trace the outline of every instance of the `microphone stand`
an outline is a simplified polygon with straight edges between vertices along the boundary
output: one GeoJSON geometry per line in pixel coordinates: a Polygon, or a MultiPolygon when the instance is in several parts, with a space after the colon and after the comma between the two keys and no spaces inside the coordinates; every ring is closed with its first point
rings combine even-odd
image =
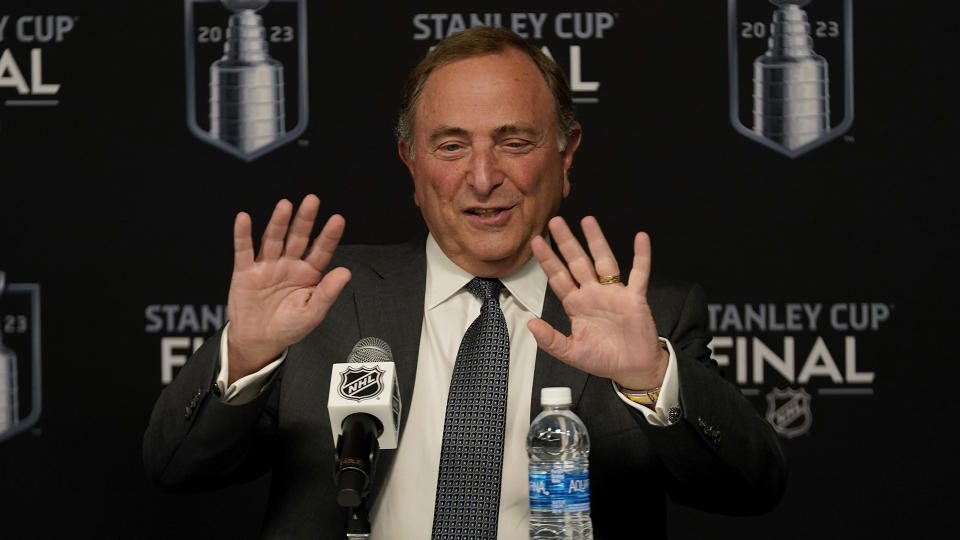
{"type": "Polygon", "coordinates": [[[335,474],[335,482],[338,488],[337,503],[348,510],[345,530],[347,540],[368,540],[370,533],[370,526],[366,503],[376,459],[379,453],[378,435],[382,432],[382,427],[375,418],[366,414],[354,414],[344,420],[344,431],[337,441],[337,458],[335,474]]]}
{"type": "Polygon", "coordinates": [[[366,507],[366,498],[364,498],[358,506],[352,508],[348,508],[348,512],[346,524],[346,540],[368,540],[371,532],[371,528],[366,507]]]}

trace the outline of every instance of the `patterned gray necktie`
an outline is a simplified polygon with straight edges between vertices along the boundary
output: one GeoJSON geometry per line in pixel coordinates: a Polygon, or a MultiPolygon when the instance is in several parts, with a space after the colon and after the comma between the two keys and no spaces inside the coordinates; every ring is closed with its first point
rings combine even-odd
{"type": "Polygon", "coordinates": [[[481,312],[464,334],[458,353],[448,395],[432,534],[433,540],[476,539],[495,539],[497,534],[506,415],[509,359],[509,336],[505,319],[499,304],[499,294],[504,285],[497,279],[475,278],[465,287],[482,301],[481,312]]]}

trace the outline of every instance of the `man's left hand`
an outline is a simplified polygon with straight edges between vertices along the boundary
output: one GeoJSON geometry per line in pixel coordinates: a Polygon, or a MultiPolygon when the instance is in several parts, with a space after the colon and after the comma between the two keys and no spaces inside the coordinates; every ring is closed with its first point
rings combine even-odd
{"type": "Polygon", "coordinates": [[[571,336],[565,336],[541,319],[533,319],[527,324],[540,348],[569,365],[597,376],[611,378],[623,387],[636,390],[646,390],[660,387],[666,372],[669,356],[658,340],[658,334],[646,296],[651,264],[649,235],[642,232],[635,236],[633,263],[627,283],[600,283],[600,277],[619,276],[619,267],[596,219],[589,215],[580,222],[590,251],[589,256],[561,217],[554,217],[548,225],[552,240],[566,262],[562,261],[542,237],[533,238],[531,245],[534,254],[547,275],[552,289],[562,304],[571,322],[571,336]]]}

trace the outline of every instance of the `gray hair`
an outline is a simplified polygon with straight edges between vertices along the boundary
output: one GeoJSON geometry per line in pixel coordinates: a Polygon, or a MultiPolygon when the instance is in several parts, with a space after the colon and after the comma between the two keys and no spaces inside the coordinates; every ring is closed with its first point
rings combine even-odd
{"type": "Polygon", "coordinates": [[[406,142],[410,159],[414,157],[414,143],[413,139],[415,112],[419,98],[430,75],[437,68],[459,60],[490,54],[498,53],[510,48],[516,49],[528,55],[541,73],[554,99],[558,120],[558,151],[564,151],[569,137],[574,131],[575,117],[571,91],[565,75],[560,67],[542,51],[511,31],[503,28],[485,27],[476,27],[452,35],[442,40],[421,60],[408,76],[402,95],[402,104],[395,130],[396,137],[406,142]]]}

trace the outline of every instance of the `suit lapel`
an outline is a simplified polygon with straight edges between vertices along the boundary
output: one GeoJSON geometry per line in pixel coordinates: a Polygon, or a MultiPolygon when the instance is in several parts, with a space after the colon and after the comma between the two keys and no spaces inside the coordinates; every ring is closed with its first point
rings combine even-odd
{"type": "MultiPolygon", "coordinates": [[[[560,361],[538,348],[536,359],[530,411],[531,422],[540,411],[540,390],[544,387],[570,387],[574,409],[578,404],[589,375],[560,361]]],[[[548,285],[543,308],[543,319],[557,330],[565,335],[570,335],[570,322],[560,302],[548,285]]]]}
{"type": "Polygon", "coordinates": [[[396,367],[402,407],[400,430],[402,434],[407,419],[406,408],[411,404],[415,379],[424,306],[426,262],[423,242],[404,245],[398,252],[392,250],[370,264],[381,279],[356,291],[355,299],[361,335],[379,337],[390,345],[396,367]]]}

